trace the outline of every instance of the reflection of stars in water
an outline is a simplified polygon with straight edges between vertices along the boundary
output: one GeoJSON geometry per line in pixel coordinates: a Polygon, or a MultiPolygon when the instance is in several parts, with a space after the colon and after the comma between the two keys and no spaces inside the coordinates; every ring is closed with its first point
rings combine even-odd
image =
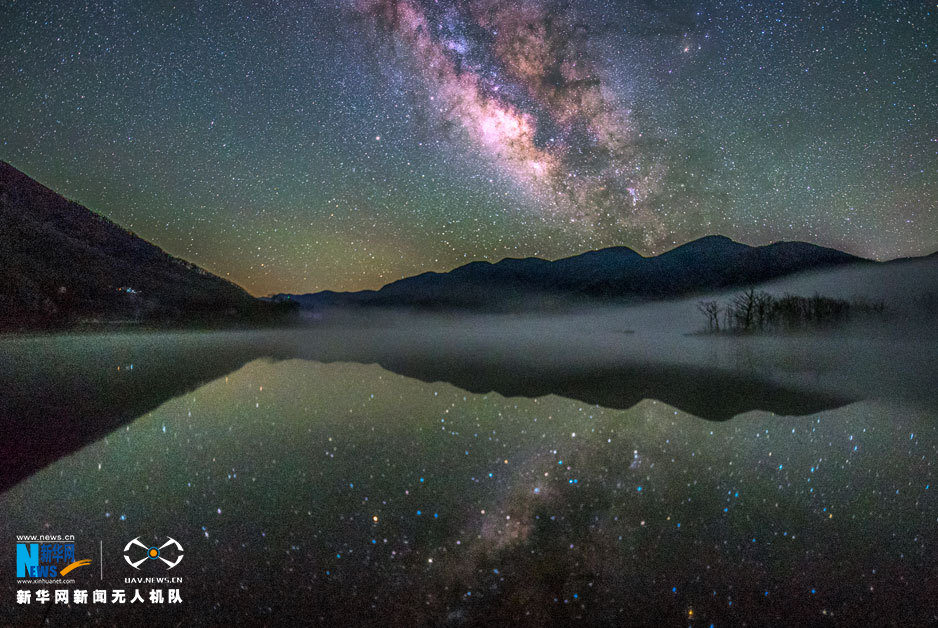
{"type": "Polygon", "coordinates": [[[612,411],[557,397],[526,399],[468,394],[453,387],[392,376],[377,366],[253,362],[228,378],[169,402],[110,437],[63,460],[2,498],[3,506],[23,503],[27,493],[41,509],[67,495],[70,509],[94,533],[128,532],[123,526],[182,527],[205,560],[223,567],[221,581],[193,583],[193,595],[219,600],[221,618],[262,605],[300,605],[308,594],[326,600],[317,611],[332,619],[354,620],[373,606],[405,624],[407,609],[417,609],[426,623],[442,624],[452,612],[473,621],[496,615],[524,617],[531,624],[557,617],[572,622],[600,614],[618,621],[686,620],[692,608],[695,625],[757,623],[794,607],[806,626],[827,611],[848,625],[876,615],[902,583],[902,594],[922,592],[930,569],[925,549],[936,510],[928,453],[935,442],[936,427],[932,419],[870,403],[805,418],[784,418],[756,412],[721,424],[707,423],[650,400],[629,411],[612,411]],[[127,486],[144,487],[167,508],[143,513],[127,486]],[[121,460],[133,460],[120,475],[98,473],[97,464],[116,469],[121,460]],[[263,565],[271,584],[256,582],[257,565],[263,565]],[[110,497],[110,502],[83,499],[83,492],[110,497]],[[282,587],[299,572],[309,581],[282,587]],[[132,514],[130,522],[106,514],[132,514]]]}
{"type": "Polygon", "coordinates": [[[642,458],[639,454],[637,450],[633,450],[633,457],[630,463],[629,468],[633,470],[638,468],[642,462],[642,458]]]}

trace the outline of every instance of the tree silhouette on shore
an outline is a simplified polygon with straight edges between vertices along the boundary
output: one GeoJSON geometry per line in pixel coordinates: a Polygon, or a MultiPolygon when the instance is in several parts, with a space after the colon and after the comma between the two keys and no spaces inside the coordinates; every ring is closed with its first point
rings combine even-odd
{"type": "Polygon", "coordinates": [[[715,333],[722,331],[740,333],[780,331],[793,331],[833,327],[846,322],[854,315],[883,314],[886,305],[882,302],[849,301],[817,295],[806,297],[787,294],[780,298],[751,287],[734,296],[723,306],[717,300],[699,301],[696,308],[706,317],[708,332],[715,333]]]}

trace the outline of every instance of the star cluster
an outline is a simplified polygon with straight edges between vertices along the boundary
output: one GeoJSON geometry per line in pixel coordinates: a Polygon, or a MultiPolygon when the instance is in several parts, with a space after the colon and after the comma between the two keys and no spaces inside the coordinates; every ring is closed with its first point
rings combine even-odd
{"type": "Polygon", "coordinates": [[[255,294],[370,288],[425,270],[447,270],[466,261],[530,255],[555,258],[609,245],[629,245],[644,254],[656,254],[695,237],[718,232],[751,244],[798,238],[880,259],[932,253],[938,243],[938,104],[932,92],[938,81],[938,10],[930,3],[781,2],[554,2],[546,0],[358,0],[337,3],[316,0],[248,5],[13,2],[0,10],[0,158],[168,250],[235,281],[255,294]]]}

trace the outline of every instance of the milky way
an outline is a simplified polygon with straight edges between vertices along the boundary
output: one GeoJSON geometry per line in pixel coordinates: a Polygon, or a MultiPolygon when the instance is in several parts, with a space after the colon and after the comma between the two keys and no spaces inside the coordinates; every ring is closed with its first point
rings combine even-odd
{"type": "Polygon", "coordinates": [[[643,158],[636,139],[642,134],[631,121],[628,108],[604,86],[589,52],[590,26],[556,3],[483,0],[427,10],[418,2],[403,0],[361,0],[356,8],[370,18],[381,33],[390,34],[410,54],[429,90],[426,106],[438,124],[455,124],[466,133],[471,148],[488,156],[537,201],[530,206],[580,229],[622,231],[651,245],[663,234],[663,223],[647,200],[655,194],[663,167],[643,158]]]}

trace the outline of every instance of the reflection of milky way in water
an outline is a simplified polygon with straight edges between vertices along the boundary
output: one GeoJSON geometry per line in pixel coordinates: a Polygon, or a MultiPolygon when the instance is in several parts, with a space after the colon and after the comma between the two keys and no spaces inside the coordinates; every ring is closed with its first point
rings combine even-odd
{"type": "Polygon", "coordinates": [[[464,130],[475,147],[485,153],[509,175],[542,201],[540,205],[566,222],[590,229],[639,229],[650,244],[662,234],[662,223],[645,202],[655,191],[662,172],[658,166],[644,164],[636,147],[639,135],[627,111],[603,85],[587,49],[588,26],[567,9],[559,12],[541,1],[505,2],[498,0],[478,0],[444,10],[409,0],[360,0],[358,11],[373,18],[375,25],[407,46],[430,91],[427,109],[442,123],[456,124],[464,130]]]}
{"type": "MultiPolygon", "coordinates": [[[[935,557],[926,540],[937,515],[928,456],[938,441],[933,417],[868,402],[796,419],[755,412],[719,424],[700,420],[649,400],[630,410],[611,410],[553,396],[530,399],[471,394],[444,383],[429,384],[395,375],[374,365],[258,361],[164,405],[31,477],[0,497],[3,530],[32,530],[40,520],[52,530],[75,531],[82,542],[99,538],[117,553],[129,537],[170,534],[186,548],[184,610],[166,609],[167,615],[213,605],[213,621],[272,622],[284,616],[350,624],[374,620],[399,624],[484,623],[511,616],[526,625],[587,620],[599,623],[678,623],[692,616],[704,624],[810,623],[832,617],[847,624],[882,624],[883,614],[922,624],[932,611],[927,593],[935,557]],[[892,602],[900,597],[911,602],[898,611],[892,602]]],[[[89,606],[85,609],[53,608],[59,622],[75,611],[112,622],[136,616],[141,609],[89,606]]],[[[3,606],[0,619],[6,625],[38,620],[43,609],[3,606]]],[[[123,574],[106,559],[105,586],[117,587],[123,574]]]]}

